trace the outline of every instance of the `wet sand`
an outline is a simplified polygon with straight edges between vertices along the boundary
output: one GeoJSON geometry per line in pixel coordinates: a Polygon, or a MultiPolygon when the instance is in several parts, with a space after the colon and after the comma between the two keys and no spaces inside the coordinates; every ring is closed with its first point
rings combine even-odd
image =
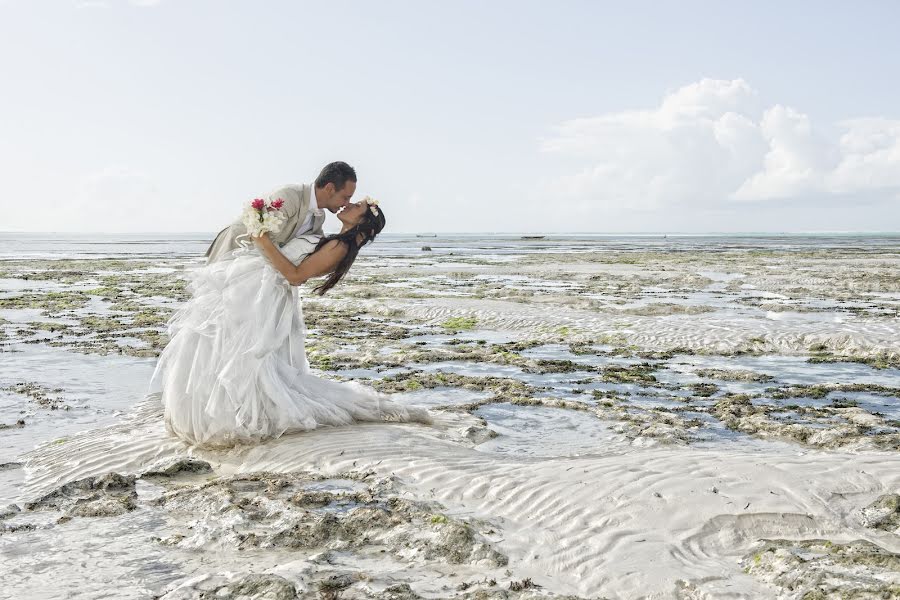
{"type": "Polygon", "coordinates": [[[462,242],[436,238],[426,252],[411,244],[387,244],[358,261],[350,278],[330,296],[303,298],[310,362],[324,376],[357,380],[434,411],[436,424],[365,423],[292,435],[255,447],[219,452],[192,449],[165,434],[155,399],[140,397],[165,338],[164,321],[187,295],[178,274],[202,264],[190,252],[66,259],[8,258],[0,262],[0,452],[0,545],[5,563],[13,566],[5,582],[17,597],[102,596],[115,589],[117,597],[284,597],[401,598],[570,596],[588,598],[884,598],[900,592],[900,242],[813,243],[733,241],[706,247],[675,242],[615,244],[569,240],[462,242]]]}

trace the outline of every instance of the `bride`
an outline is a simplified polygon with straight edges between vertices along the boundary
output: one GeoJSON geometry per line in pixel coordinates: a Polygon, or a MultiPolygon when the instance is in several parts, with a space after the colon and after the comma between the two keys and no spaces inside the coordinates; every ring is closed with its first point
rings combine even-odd
{"type": "Polygon", "coordinates": [[[365,201],[348,205],[337,215],[343,226],[339,234],[326,236],[312,235],[293,238],[279,249],[266,233],[232,252],[230,256],[194,270],[189,276],[192,296],[168,321],[169,342],[162,352],[150,382],[150,392],[160,394],[167,431],[198,447],[224,447],[255,442],[324,425],[344,425],[356,421],[411,421],[433,423],[427,409],[399,404],[371,388],[355,382],[338,382],[311,374],[304,347],[305,329],[297,287],[313,277],[328,276],[313,290],[322,295],[336,285],[349,270],[361,247],[371,242],[386,224],[381,206],[371,206],[365,201]]]}

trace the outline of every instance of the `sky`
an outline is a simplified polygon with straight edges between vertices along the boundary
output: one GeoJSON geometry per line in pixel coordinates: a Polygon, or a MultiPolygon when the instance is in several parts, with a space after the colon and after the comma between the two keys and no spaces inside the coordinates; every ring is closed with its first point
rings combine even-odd
{"type": "MultiPolygon", "coordinates": [[[[0,0],[0,231],[119,232],[214,232],[238,217],[243,204],[286,183],[310,183],[326,163],[342,159],[357,169],[357,199],[367,194],[379,199],[390,232],[775,232],[900,231],[900,2],[761,1],[439,1],[0,0]]],[[[325,231],[339,227],[330,214],[325,231]]]]}

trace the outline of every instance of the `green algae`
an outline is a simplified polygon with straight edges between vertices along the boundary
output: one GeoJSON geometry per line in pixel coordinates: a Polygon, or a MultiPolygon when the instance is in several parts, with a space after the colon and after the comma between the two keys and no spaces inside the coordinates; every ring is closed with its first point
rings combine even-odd
{"type": "Polygon", "coordinates": [[[703,368],[695,370],[695,374],[700,377],[720,380],[725,381],[742,381],[765,382],[775,379],[772,375],[745,370],[722,369],[710,368],[703,368]]]}
{"type": "MultiPolygon", "coordinates": [[[[449,387],[455,387],[472,391],[485,391],[490,392],[500,397],[517,396],[526,397],[531,396],[542,389],[513,378],[486,376],[469,376],[452,373],[430,373],[415,371],[415,372],[395,374],[381,379],[372,381],[371,385],[379,391],[390,393],[449,387]]],[[[463,406],[471,408],[477,408],[481,402],[463,406]]]]}
{"type": "Polygon", "coordinates": [[[54,410],[69,410],[70,408],[63,400],[61,395],[65,390],[62,388],[51,388],[36,382],[20,382],[13,385],[7,386],[0,389],[27,397],[30,401],[43,408],[54,410]]]}
{"type": "Polygon", "coordinates": [[[446,320],[440,324],[445,329],[457,331],[472,330],[477,326],[477,318],[473,317],[455,317],[446,320]]]}
{"type": "Polygon", "coordinates": [[[880,352],[873,355],[862,356],[856,355],[842,355],[830,353],[818,353],[808,358],[808,363],[826,363],[849,362],[864,364],[873,368],[881,370],[893,368],[900,369],[900,357],[895,353],[880,352]]]}
{"type": "Polygon", "coordinates": [[[688,386],[692,391],[695,396],[704,398],[709,397],[717,393],[721,389],[717,385],[710,383],[695,383],[688,386]]]}
{"type": "Polygon", "coordinates": [[[602,381],[614,383],[631,383],[649,385],[656,383],[656,377],[652,374],[659,368],[655,365],[646,362],[637,364],[625,366],[619,365],[608,365],[601,368],[602,381]]]}
{"type": "Polygon", "coordinates": [[[776,586],[793,597],[811,600],[822,598],[872,599],[879,598],[894,598],[900,596],[900,586],[896,583],[900,568],[900,554],[891,552],[869,541],[859,540],[841,543],[820,539],[794,541],[777,539],[762,541],[762,548],[744,557],[742,562],[745,572],[769,584],[776,586]]]}
{"type": "Polygon", "coordinates": [[[15,296],[0,298],[0,309],[39,309],[49,314],[56,313],[82,308],[90,301],[91,297],[81,291],[65,292],[26,293],[15,296]]]}
{"type": "Polygon", "coordinates": [[[717,398],[715,405],[709,410],[729,429],[763,437],[772,437],[791,440],[810,446],[825,448],[864,447],[868,446],[882,450],[900,450],[900,432],[890,426],[883,417],[865,412],[857,408],[809,407],[796,405],[780,406],[754,404],[749,394],[726,394],[717,398]],[[806,421],[794,422],[781,420],[775,417],[785,410],[793,411],[806,421]],[[860,423],[845,417],[863,416],[866,422],[860,423]],[[879,425],[877,432],[871,424],[879,425]]]}
{"type": "Polygon", "coordinates": [[[809,384],[805,385],[797,384],[766,388],[765,393],[774,399],[782,399],[802,397],[821,399],[833,392],[862,392],[885,396],[900,397],[900,387],[885,386],[880,384],[868,384],[862,383],[842,384],[825,383],[821,384],[809,384]]]}
{"type": "Polygon", "coordinates": [[[863,526],[870,528],[896,533],[900,530],[900,494],[894,493],[881,495],[869,505],[859,510],[858,517],[863,526]]]}

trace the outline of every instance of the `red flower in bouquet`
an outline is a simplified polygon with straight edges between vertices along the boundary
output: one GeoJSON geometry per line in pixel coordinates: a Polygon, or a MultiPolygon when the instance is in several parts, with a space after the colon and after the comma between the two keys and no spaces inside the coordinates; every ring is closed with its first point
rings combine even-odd
{"type": "Polygon", "coordinates": [[[273,201],[269,202],[261,198],[257,198],[244,205],[244,210],[242,214],[242,220],[249,234],[257,237],[266,232],[278,233],[280,230],[285,220],[285,216],[280,209],[284,203],[283,199],[279,198],[273,201]]]}

